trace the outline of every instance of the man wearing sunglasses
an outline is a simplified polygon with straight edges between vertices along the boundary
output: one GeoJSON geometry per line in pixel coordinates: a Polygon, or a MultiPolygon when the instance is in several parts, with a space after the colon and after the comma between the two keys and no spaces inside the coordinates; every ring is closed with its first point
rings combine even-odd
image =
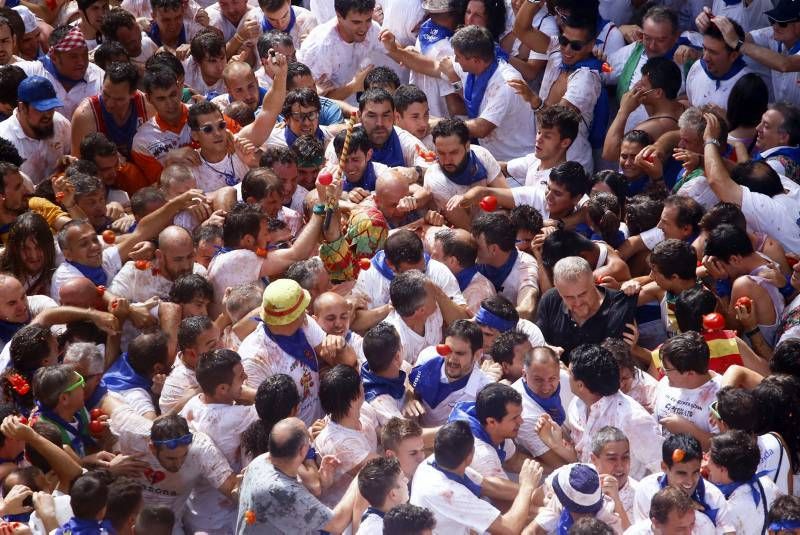
{"type": "Polygon", "coordinates": [[[742,37],[737,34],[733,22],[725,17],[715,17],[712,21],[721,32],[728,47],[735,49],[745,56],[769,69],[774,95],[773,101],[800,105],[800,86],[797,81],[800,70],[800,3],[790,0],[780,0],[774,8],[765,12],[771,26],[753,31],[742,37]]]}

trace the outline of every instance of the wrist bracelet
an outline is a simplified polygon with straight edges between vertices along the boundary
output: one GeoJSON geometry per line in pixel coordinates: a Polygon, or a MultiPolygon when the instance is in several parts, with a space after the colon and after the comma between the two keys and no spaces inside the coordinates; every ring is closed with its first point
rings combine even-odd
{"type": "Polygon", "coordinates": [[[321,215],[325,213],[326,208],[326,204],[318,203],[313,206],[313,213],[317,215],[321,215]]]}
{"type": "Polygon", "coordinates": [[[750,338],[754,335],[760,332],[760,329],[757,325],[756,327],[749,331],[746,331],[744,334],[749,338],[750,338]]]}
{"type": "Polygon", "coordinates": [[[540,103],[538,107],[534,108],[534,111],[537,112],[542,110],[545,106],[545,102],[540,96],[540,103]]]}
{"type": "Polygon", "coordinates": [[[711,144],[715,145],[718,148],[720,148],[720,144],[718,140],[714,139],[709,139],[704,142],[704,146],[711,144]]]}

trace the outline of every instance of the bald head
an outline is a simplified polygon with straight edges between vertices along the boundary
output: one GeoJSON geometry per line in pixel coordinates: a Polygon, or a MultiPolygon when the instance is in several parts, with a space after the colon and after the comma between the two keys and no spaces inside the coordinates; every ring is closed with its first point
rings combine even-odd
{"type": "Polygon", "coordinates": [[[227,82],[251,76],[255,77],[251,68],[247,63],[239,61],[232,61],[223,69],[223,79],[227,82]]]}
{"type": "Polygon", "coordinates": [[[558,355],[550,348],[545,346],[533,348],[526,356],[525,361],[525,366],[553,364],[558,367],[560,366],[560,361],[558,355]]]}
{"type": "Polygon", "coordinates": [[[59,293],[59,299],[62,306],[72,306],[84,308],[92,308],[96,305],[98,296],[96,287],[90,280],[84,277],[78,277],[69,280],[60,286],[59,293]]]}
{"type": "Polygon", "coordinates": [[[158,234],[158,247],[161,249],[185,246],[188,243],[193,244],[192,238],[188,231],[184,228],[176,225],[172,225],[167,227],[158,234]]]}
{"type": "Polygon", "coordinates": [[[377,177],[375,190],[376,194],[386,195],[401,194],[404,196],[408,195],[409,191],[408,181],[398,172],[392,169],[390,169],[377,177]]]}
{"type": "Polygon", "coordinates": [[[345,298],[334,292],[325,292],[318,296],[314,304],[314,313],[319,314],[326,309],[339,306],[347,306],[347,302],[345,298]]]}
{"type": "Polygon", "coordinates": [[[173,225],[162,230],[158,237],[158,249],[155,253],[161,275],[173,281],[181,276],[191,274],[194,267],[195,250],[192,238],[188,231],[182,227],[173,225]]]}
{"type": "Polygon", "coordinates": [[[12,294],[17,295],[22,288],[20,281],[13,276],[9,274],[0,274],[0,295],[7,296],[12,294]]]}
{"type": "Polygon", "coordinates": [[[302,463],[304,459],[299,455],[304,452],[304,446],[309,445],[309,435],[304,423],[299,418],[292,417],[279,421],[272,429],[269,436],[269,449],[270,455],[274,460],[287,461],[296,460],[298,465],[302,463]]]}

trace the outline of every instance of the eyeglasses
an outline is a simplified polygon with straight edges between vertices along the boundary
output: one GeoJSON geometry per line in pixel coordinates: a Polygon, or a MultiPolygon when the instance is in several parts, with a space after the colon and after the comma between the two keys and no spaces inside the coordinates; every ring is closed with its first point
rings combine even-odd
{"type": "Polygon", "coordinates": [[[716,400],[710,405],[709,410],[712,416],[718,420],[722,420],[722,419],[718,411],[718,401],[716,400]]]}
{"type": "Polygon", "coordinates": [[[293,119],[301,123],[306,120],[311,121],[315,121],[319,116],[319,111],[313,111],[305,113],[301,112],[291,112],[290,115],[293,119]]]}
{"type": "Polygon", "coordinates": [[[797,22],[797,20],[783,21],[779,21],[772,17],[767,16],[770,25],[777,25],[782,28],[784,28],[788,27],[788,25],[792,23],[797,22]]]}
{"type": "Polygon", "coordinates": [[[221,131],[225,131],[227,128],[227,124],[223,119],[216,124],[216,129],[214,124],[205,124],[195,129],[200,131],[206,134],[211,134],[215,129],[221,131]]]}
{"type": "Polygon", "coordinates": [[[85,386],[85,380],[83,376],[76,372],[75,372],[78,376],[78,380],[73,384],[68,387],[61,392],[63,393],[69,393],[77,389],[85,386]]]}
{"type": "Polygon", "coordinates": [[[152,441],[154,445],[163,446],[171,450],[173,450],[183,445],[190,445],[193,440],[193,436],[191,433],[177,438],[172,439],[160,440],[156,440],[152,441]]]}
{"type": "Polygon", "coordinates": [[[573,51],[579,51],[583,49],[587,42],[575,40],[570,40],[561,34],[558,39],[560,45],[563,47],[569,46],[573,51]]]}

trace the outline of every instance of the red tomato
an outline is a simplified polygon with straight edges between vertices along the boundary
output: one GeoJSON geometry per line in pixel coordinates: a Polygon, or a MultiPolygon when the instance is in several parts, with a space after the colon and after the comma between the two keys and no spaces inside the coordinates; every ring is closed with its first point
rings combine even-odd
{"type": "Polygon", "coordinates": [[[326,186],[331,184],[333,180],[333,178],[332,174],[328,173],[324,173],[319,175],[318,180],[320,184],[326,186]]]}
{"type": "Polygon", "coordinates": [[[749,312],[752,308],[752,300],[750,297],[746,296],[741,296],[743,297],[738,298],[735,303],[736,306],[744,306],[749,312]]]}
{"type": "Polygon", "coordinates": [[[60,201],[64,199],[65,195],[65,193],[63,192],[57,192],[55,195],[56,200],[60,202],[60,201]]]}
{"type": "Polygon", "coordinates": [[[104,242],[108,244],[112,244],[115,243],[116,236],[114,232],[111,230],[106,230],[102,232],[102,238],[104,242]]]}
{"type": "Polygon", "coordinates": [[[684,450],[683,450],[679,448],[673,451],[672,455],[672,459],[674,463],[681,463],[684,459],[686,454],[684,450]]]}
{"type": "Polygon", "coordinates": [[[361,270],[366,270],[370,268],[371,264],[371,263],[370,259],[366,258],[360,258],[358,262],[359,266],[361,270]]]}
{"type": "Polygon", "coordinates": [[[703,316],[703,325],[704,329],[710,331],[714,331],[721,330],[725,328],[725,319],[721,314],[714,312],[703,316]]]}
{"type": "Polygon", "coordinates": [[[135,268],[138,270],[145,270],[148,268],[149,262],[145,260],[136,260],[135,263],[135,268]]]}
{"type": "Polygon", "coordinates": [[[452,352],[452,349],[446,344],[437,344],[436,349],[437,353],[442,356],[446,356],[452,352]]]}
{"type": "Polygon", "coordinates": [[[98,420],[100,416],[104,416],[106,414],[105,413],[102,409],[98,408],[93,408],[90,412],[91,420],[98,420]]]}
{"type": "Polygon", "coordinates": [[[27,417],[23,416],[20,416],[19,418],[19,422],[24,425],[27,425],[29,421],[27,417]]]}
{"type": "Polygon", "coordinates": [[[105,429],[105,425],[101,422],[97,420],[92,420],[89,425],[90,434],[97,435],[104,433],[105,429]]]}
{"type": "Polygon", "coordinates": [[[654,158],[655,160],[654,154],[649,154],[643,158],[645,159],[644,160],[650,163],[654,163],[654,158]]]}
{"type": "Polygon", "coordinates": [[[490,195],[484,197],[479,203],[481,209],[487,212],[493,212],[497,207],[497,201],[496,197],[490,195]]]}
{"type": "Polygon", "coordinates": [[[268,250],[264,248],[260,248],[260,247],[256,249],[256,255],[261,258],[265,258],[267,256],[268,252],[268,250]]]}
{"type": "Polygon", "coordinates": [[[98,285],[96,289],[98,294],[98,296],[102,297],[104,294],[106,290],[106,287],[103,285],[98,285]]]}

